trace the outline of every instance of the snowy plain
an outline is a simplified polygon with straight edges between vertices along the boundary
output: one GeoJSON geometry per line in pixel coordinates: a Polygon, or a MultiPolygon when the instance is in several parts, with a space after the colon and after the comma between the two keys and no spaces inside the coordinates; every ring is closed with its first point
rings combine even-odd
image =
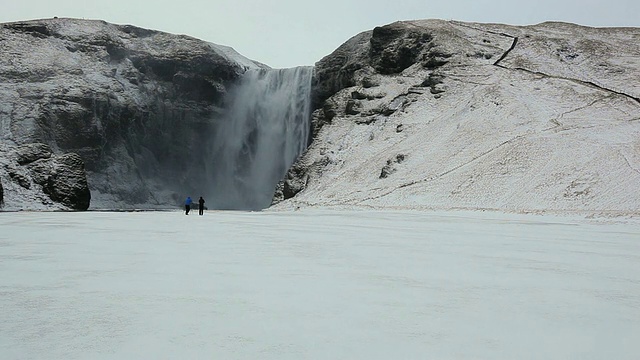
{"type": "Polygon", "coordinates": [[[525,215],[475,211],[421,211],[304,209],[295,211],[235,212],[211,211],[202,216],[171,212],[0,213],[0,359],[490,359],[638,359],[640,347],[640,223],[635,219],[590,219],[574,216],[525,215]]]}

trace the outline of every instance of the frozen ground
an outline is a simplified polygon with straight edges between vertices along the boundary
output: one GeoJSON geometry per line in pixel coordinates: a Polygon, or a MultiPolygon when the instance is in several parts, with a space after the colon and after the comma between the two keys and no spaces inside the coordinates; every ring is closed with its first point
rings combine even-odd
{"type": "Polygon", "coordinates": [[[116,213],[0,213],[0,359],[469,359],[637,359],[640,349],[640,226],[637,221],[603,221],[578,218],[469,212],[348,211],[307,209],[294,212],[211,212],[202,217],[174,212],[116,213]]]}

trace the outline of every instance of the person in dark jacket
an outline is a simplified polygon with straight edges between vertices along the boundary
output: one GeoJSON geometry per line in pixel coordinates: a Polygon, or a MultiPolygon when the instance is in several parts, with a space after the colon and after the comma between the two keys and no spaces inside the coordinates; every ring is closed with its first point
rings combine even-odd
{"type": "Polygon", "coordinates": [[[205,200],[204,200],[201,195],[198,202],[199,204],[199,215],[203,215],[204,207],[205,200]]]}
{"type": "Polygon", "coordinates": [[[192,199],[189,197],[188,196],[185,202],[185,215],[188,215],[190,211],[190,208],[192,203],[192,199]]]}

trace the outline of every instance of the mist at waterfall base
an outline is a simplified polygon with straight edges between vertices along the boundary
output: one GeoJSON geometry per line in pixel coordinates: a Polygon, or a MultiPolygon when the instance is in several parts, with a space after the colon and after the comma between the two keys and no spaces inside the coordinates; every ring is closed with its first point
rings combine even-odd
{"type": "Polygon", "coordinates": [[[289,69],[251,69],[246,72],[238,85],[230,91],[230,101],[227,114],[216,128],[212,148],[212,160],[207,171],[209,182],[203,193],[208,197],[207,204],[209,208],[235,210],[259,210],[268,207],[271,203],[277,183],[282,180],[288,169],[308,145],[310,129],[310,97],[313,67],[298,67],[289,69]]]}

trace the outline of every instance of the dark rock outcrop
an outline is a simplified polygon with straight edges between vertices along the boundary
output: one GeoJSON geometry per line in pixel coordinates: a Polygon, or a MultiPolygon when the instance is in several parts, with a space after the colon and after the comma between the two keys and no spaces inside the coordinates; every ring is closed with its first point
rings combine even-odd
{"type": "MultiPolygon", "coordinates": [[[[316,63],[316,73],[313,94],[314,113],[313,118],[313,133],[317,134],[324,125],[330,123],[335,116],[360,114],[358,103],[350,99],[344,101],[338,94],[343,89],[355,87],[362,89],[371,89],[380,85],[380,77],[398,75],[409,68],[416,65],[425,70],[433,72],[450,61],[452,54],[445,46],[446,34],[442,34],[442,29],[418,26],[410,22],[395,22],[357,35],[346,42],[332,53],[316,63]]],[[[375,94],[363,95],[360,90],[355,92],[358,96],[381,98],[385,95],[375,94]]],[[[433,95],[444,91],[434,84],[425,85],[431,87],[433,95]]],[[[441,81],[442,76],[435,74],[428,74],[434,78],[430,81],[441,81]]],[[[361,123],[371,123],[365,120],[361,123]]]]}
{"type": "Polygon", "coordinates": [[[332,53],[316,63],[316,82],[314,88],[314,102],[315,108],[322,108],[323,104],[327,99],[343,89],[354,86],[360,86],[364,88],[371,88],[379,85],[379,75],[395,75],[416,64],[420,64],[424,69],[433,70],[447,63],[452,55],[440,46],[436,35],[436,30],[414,25],[408,22],[397,22],[391,24],[375,28],[371,31],[364,32],[347,41],[332,53]]]}
{"type": "MultiPolygon", "coordinates": [[[[325,57],[315,64],[315,81],[313,91],[313,104],[314,108],[319,108],[325,100],[340,90],[348,87],[355,86],[357,81],[356,75],[356,71],[363,70],[369,62],[369,50],[372,31],[366,31],[352,38],[343,44],[330,55],[325,57]]],[[[368,79],[366,83],[370,85],[374,80],[368,79]]]]}
{"type": "Polygon", "coordinates": [[[293,164],[283,180],[277,185],[272,203],[276,204],[282,201],[292,198],[301,191],[305,189],[309,181],[313,178],[317,178],[321,176],[324,168],[332,162],[329,157],[325,156],[309,164],[309,160],[305,157],[306,153],[293,164]]]}
{"type": "Polygon", "coordinates": [[[89,189],[83,160],[76,153],[68,153],[60,155],[53,154],[47,145],[38,143],[15,146],[0,143],[0,181],[4,182],[7,192],[7,198],[3,197],[7,210],[14,210],[28,209],[41,210],[54,209],[65,210],[87,210],[90,205],[91,194],[89,189]]]}
{"type": "Polygon", "coordinates": [[[402,154],[398,154],[395,158],[389,159],[387,161],[384,167],[383,167],[379,176],[380,180],[386,178],[397,171],[397,164],[401,164],[405,159],[406,155],[402,154]]]}
{"type": "Polygon", "coordinates": [[[374,28],[370,42],[370,59],[371,64],[378,73],[387,75],[399,73],[419,61],[420,56],[433,39],[433,35],[429,32],[422,28],[414,27],[409,27],[404,23],[397,22],[386,26],[378,27],[374,28]]]}
{"type": "MultiPolygon", "coordinates": [[[[84,162],[95,206],[108,208],[141,206],[154,207],[173,206],[183,193],[203,187],[201,173],[207,165],[201,152],[208,147],[224,104],[227,88],[250,66],[260,66],[240,56],[231,49],[184,36],[97,21],[66,19],[50,19],[0,24],[0,98],[0,142],[16,145],[44,144],[21,149],[18,162],[25,165],[55,155],[77,153],[84,162]]],[[[64,195],[75,188],[69,182],[79,178],[76,172],[69,176],[58,173],[48,179],[48,192],[54,201],[66,204],[84,203],[87,194],[64,195]],[[60,191],[50,186],[62,186],[60,191]]],[[[51,161],[54,165],[75,167],[76,158],[72,156],[61,162],[51,161]]]]}
{"type": "Polygon", "coordinates": [[[51,148],[48,145],[40,143],[33,143],[31,144],[26,144],[19,147],[15,150],[17,156],[17,160],[18,164],[23,165],[31,163],[37,160],[50,158],[52,154],[51,148]]]}
{"type": "Polygon", "coordinates": [[[36,161],[28,166],[35,183],[41,185],[44,193],[48,195],[51,200],[58,202],[74,210],[86,210],[89,208],[91,196],[87,182],[83,162],[79,155],[73,153],[69,153],[58,157],[36,161]]]}

